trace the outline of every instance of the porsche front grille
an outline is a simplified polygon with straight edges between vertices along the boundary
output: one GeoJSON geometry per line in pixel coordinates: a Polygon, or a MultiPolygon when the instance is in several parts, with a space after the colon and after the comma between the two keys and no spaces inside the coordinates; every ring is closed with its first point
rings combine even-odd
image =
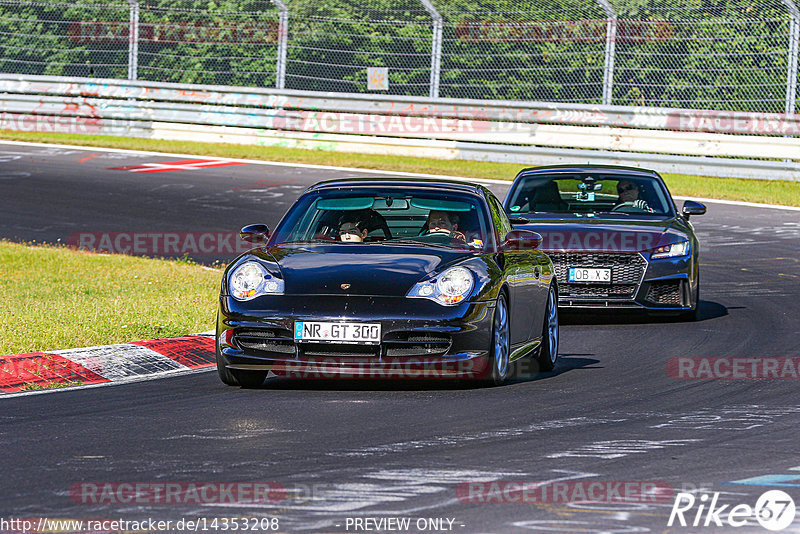
{"type": "Polygon", "coordinates": [[[284,357],[288,355],[317,358],[356,359],[387,357],[435,357],[444,355],[449,351],[452,341],[449,335],[436,333],[407,331],[391,332],[386,334],[380,345],[365,345],[334,343],[295,343],[290,330],[276,329],[241,329],[234,333],[233,343],[243,350],[266,353],[276,353],[284,357]]]}
{"type": "Polygon", "coordinates": [[[357,359],[370,358],[376,358],[379,354],[381,348],[377,345],[363,345],[349,344],[327,343],[300,343],[300,350],[302,355],[308,357],[320,357],[342,359],[353,358],[357,359]]]}
{"type": "Polygon", "coordinates": [[[383,343],[385,348],[384,352],[384,356],[389,357],[421,357],[440,356],[446,354],[451,345],[451,340],[449,336],[445,334],[432,333],[426,332],[422,333],[416,332],[395,332],[387,334],[384,338],[383,343]]]}
{"type": "Polygon", "coordinates": [[[279,329],[243,329],[234,332],[233,342],[243,349],[248,350],[294,355],[296,353],[295,344],[290,331],[279,329]]]}

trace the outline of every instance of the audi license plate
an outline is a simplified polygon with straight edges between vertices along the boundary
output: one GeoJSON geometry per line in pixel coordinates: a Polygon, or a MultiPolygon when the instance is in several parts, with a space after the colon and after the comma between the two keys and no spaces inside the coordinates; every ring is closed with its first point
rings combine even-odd
{"type": "Polygon", "coordinates": [[[320,342],[328,342],[362,344],[379,344],[381,337],[381,323],[341,323],[325,322],[295,321],[294,326],[294,341],[299,342],[305,341],[320,342]]]}
{"type": "Polygon", "coordinates": [[[612,270],[609,268],[587,268],[573,267],[568,269],[568,281],[574,283],[611,283],[611,276],[612,270]]]}

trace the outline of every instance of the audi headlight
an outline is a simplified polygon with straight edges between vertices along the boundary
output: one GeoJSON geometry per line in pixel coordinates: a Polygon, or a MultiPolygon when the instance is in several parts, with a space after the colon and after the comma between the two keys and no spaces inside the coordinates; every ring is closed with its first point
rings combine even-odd
{"type": "Polygon", "coordinates": [[[247,261],[235,268],[231,273],[229,277],[229,289],[231,296],[238,300],[244,301],[252,299],[260,295],[269,294],[282,294],[284,289],[284,283],[282,279],[271,275],[262,265],[254,261],[247,261]]]}
{"type": "Polygon", "coordinates": [[[687,240],[681,242],[663,246],[653,249],[651,253],[651,259],[656,259],[672,257],[678,257],[687,255],[689,252],[689,241],[687,240]]]}
{"type": "Polygon", "coordinates": [[[427,281],[417,283],[408,294],[409,297],[422,298],[428,298],[444,305],[455,305],[465,300],[469,295],[474,286],[474,276],[471,271],[463,267],[453,267],[446,270],[437,276],[427,281]]]}

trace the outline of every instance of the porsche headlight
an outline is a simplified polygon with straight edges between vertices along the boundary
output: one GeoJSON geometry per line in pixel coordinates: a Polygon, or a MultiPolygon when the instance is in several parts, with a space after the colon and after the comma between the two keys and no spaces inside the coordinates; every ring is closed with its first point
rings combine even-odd
{"type": "Polygon", "coordinates": [[[284,284],[282,279],[270,275],[262,265],[253,261],[247,261],[235,268],[231,273],[229,277],[229,289],[230,293],[235,299],[243,301],[252,299],[260,295],[269,294],[283,294],[284,284]]]}
{"type": "Polygon", "coordinates": [[[687,255],[689,252],[689,241],[687,240],[681,242],[663,246],[653,249],[651,255],[651,259],[658,259],[672,257],[678,257],[687,255]]]}
{"type": "Polygon", "coordinates": [[[417,283],[408,294],[409,297],[426,298],[433,300],[444,305],[452,305],[457,304],[465,300],[469,295],[474,285],[474,276],[471,271],[463,267],[452,267],[430,280],[417,283]]]}

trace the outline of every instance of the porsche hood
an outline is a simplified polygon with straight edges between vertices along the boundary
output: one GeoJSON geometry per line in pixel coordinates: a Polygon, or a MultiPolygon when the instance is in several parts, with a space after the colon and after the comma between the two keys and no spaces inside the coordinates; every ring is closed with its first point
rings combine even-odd
{"type": "Polygon", "coordinates": [[[445,250],[389,247],[378,245],[361,244],[345,245],[338,244],[303,247],[273,247],[265,254],[259,255],[263,260],[275,262],[285,283],[285,294],[304,295],[320,295],[405,296],[414,285],[429,274],[465,256],[463,252],[452,252],[445,250]]]}

